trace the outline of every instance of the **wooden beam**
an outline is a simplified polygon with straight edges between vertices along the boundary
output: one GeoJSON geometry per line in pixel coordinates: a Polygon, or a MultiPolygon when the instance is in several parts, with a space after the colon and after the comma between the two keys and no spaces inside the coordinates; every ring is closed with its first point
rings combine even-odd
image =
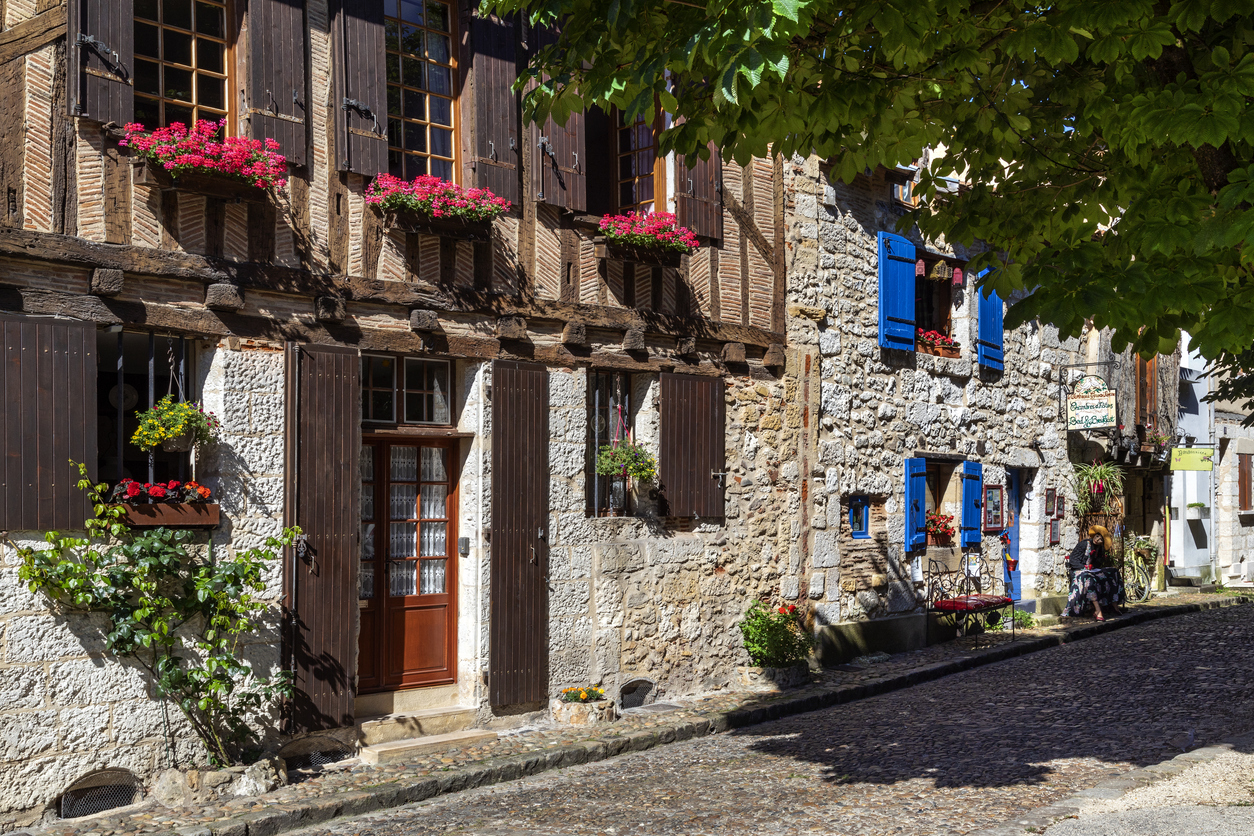
{"type": "Polygon", "coordinates": [[[20,23],[0,33],[0,65],[40,49],[65,35],[67,22],[67,7],[63,4],[20,23]]]}
{"type": "MultiPolygon", "coordinates": [[[[276,265],[238,262],[170,250],[92,242],[72,236],[15,229],[0,229],[0,256],[91,268],[119,269],[135,276],[148,276],[204,283],[228,282],[241,288],[270,291],[310,298],[321,295],[340,295],[351,301],[389,304],[410,309],[417,307],[442,312],[524,317],[530,322],[560,323],[575,322],[594,328],[625,331],[642,323],[646,332],[674,336],[689,336],[720,342],[739,342],[764,348],[783,339],[783,335],[755,327],[654,312],[536,299],[521,302],[514,298],[467,289],[441,289],[414,283],[327,275],[276,265]]],[[[198,302],[199,292],[188,296],[198,302]]],[[[408,318],[408,309],[397,316],[408,318]]]]}

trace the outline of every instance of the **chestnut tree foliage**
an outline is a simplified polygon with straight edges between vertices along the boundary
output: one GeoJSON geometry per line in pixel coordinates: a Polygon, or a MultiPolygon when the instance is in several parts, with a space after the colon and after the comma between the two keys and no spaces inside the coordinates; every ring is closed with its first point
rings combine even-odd
{"type": "Polygon", "coordinates": [[[1057,325],[1064,336],[1078,334],[1087,318],[1143,352],[1171,351],[1182,328],[1208,358],[1254,345],[1254,109],[1254,3],[1237,0],[1061,0],[1037,3],[987,0],[487,0],[482,10],[560,29],[556,42],[542,48],[532,36],[528,75],[520,83],[528,119],[556,118],[593,105],[649,114],[657,103],[676,118],[661,137],[662,151],[701,152],[712,142],[727,159],[817,153],[846,181],[871,167],[910,164],[927,148],[940,149],[916,189],[922,205],[901,223],[929,235],[989,247],[970,267],[997,267],[984,280],[1006,299],[1032,291],[1012,308],[1009,325],[1037,317],[1057,325]],[[939,187],[945,175],[967,184],[956,193],[939,187]]]}

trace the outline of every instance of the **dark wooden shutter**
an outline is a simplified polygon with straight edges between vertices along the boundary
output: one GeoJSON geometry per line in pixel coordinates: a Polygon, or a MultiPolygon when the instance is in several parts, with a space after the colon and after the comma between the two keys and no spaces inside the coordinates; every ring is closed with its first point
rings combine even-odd
{"type": "Polygon", "coordinates": [[[102,123],[115,122],[122,126],[134,119],[132,78],[133,70],[133,0],[70,0],[68,8],[68,102],[71,115],[81,116],[102,123]]]}
{"type": "Polygon", "coordinates": [[[903,237],[880,231],[878,238],[879,284],[879,346],[886,348],[913,351],[915,347],[915,246],[903,237]]]}
{"type": "Polygon", "coordinates": [[[358,460],[360,453],[360,359],[356,349],[307,345],[297,347],[289,343],[287,350],[286,524],[300,526],[307,540],[287,556],[285,576],[289,620],[285,634],[287,656],[295,676],[290,715],[291,732],[303,732],[351,725],[354,721],[354,681],[356,673],[358,604],[358,460]]]}
{"type": "Polygon", "coordinates": [[[697,235],[717,240],[723,237],[722,218],[722,182],[721,159],[717,148],[711,142],[709,160],[701,160],[698,155],[677,156],[676,212],[678,223],[690,229],[697,235]]]}
{"type": "Polygon", "coordinates": [[[979,546],[981,541],[982,511],[983,495],[982,464],[965,460],[961,465],[961,484],[960,545],[965,548],[979,546]]]}
{"type": "Polygon", "coordinates": [[[910,551],[926,547],[926,494],[927,490],[926,475],[927,464],[925,458],[909,458],[904,460],[904,522],[905,526],[904,539],[906,550],[910,551]]]}
{"type": "Polygon", "coordinates": [[[548,441],[548,374],[544,366],[512,361],[493,362],[492,405],[492,474],[489,691],[493,706],[540,702],[548,699],[548,441]]]}
{"type": "Polygon", "coordinates": [[[516,34],[513,19],[476,15],[472,24],[475,127],[475,183],[481,188],[485,188],[517,205],[521,198],[518,164],[520,150],[518,100],[512,86],[518,75],[516,61],[516,34]]]}
{"type": "Polygon", "coordinates": [[[0,468],[0,530],[82,530],[90,511],[86,493],[76,488],[80,475],[74,462],[86,464],[92,480],[96,478],[97,442],[96,415],[96,330],[94,325],[60,320],[45,320],[0,316],[0,350],[4,361],[0,369],[0,439],[4,446],[3,464],[0,468]]]}
{"type": "Polygon", "coordinates": [[[303,166],[307,161],[307,121],[309,100],[307,94],[305,0],[251,0],[248,7],[249,49],[249,113],[252,136],[257,139],[273,138],[280,143],[281,151],[292,165],[303,166]]]}
{"type": "MultiPolygon", "coordinates": [[[[541,125],[531,125],[532,160],[532,187],[537,201],[579,212],[587,211],[587,168],[585,114],[581,111],[571,113],[563,126],[550,117],[541,125]]],[[[533,47],[537,49],[556,42],[560,28],[537,28],[533,36],[533,47]]]]}
{"type": "Polygon", "coordinates": [[[663,373],[661,377],[659,475],[665,503],[664,513],[669,516],[688,517],[721,517],[725,516],[724,493],[726,464],[725,449],[725,386],[722,378],[663,373]]]}
{"type": "MultiPolygon", "coordinates": [[[[978,299],[977,326],[977,360],[980,365],[991,369],[1004,370],[1004,346],[1003,303],[996,291],[990,290],[986,298],[982,289],[977,286],[975,291],[978,299]]],[[[977,281],[989,271],[984,270],[977,277],[977,281]]]]}
{"type": "Polygon", "coordinates": [[[386,107],[386,61],[383,0],[340,0],[334,24],[334,43],[332,61],[335,83],[334,103],[336,118],[335,168],[371,176],[387,170],[386,107]]]}
{"type": "Polygon", "coordinates": [[[1238,466],[1239,510],[1250,510],[1254,501],[1254,454],[1238,454],[1238,466]]]}

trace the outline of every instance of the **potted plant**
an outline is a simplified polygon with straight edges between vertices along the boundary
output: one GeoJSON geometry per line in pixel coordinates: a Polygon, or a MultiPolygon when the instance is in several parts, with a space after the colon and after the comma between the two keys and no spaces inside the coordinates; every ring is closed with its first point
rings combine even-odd
{"type": "Polygon", "coordinates": [[[550,708],[553,720],[559,723],[571,725],[589,725],[614,721],[618,716],[617,704],[612,700],[606,699],[604,689],[596,686],[582,686],[563,689],[558,698],[551,701],[550,708]]]}
{"type": "Polygon", "coordinates": [[[926,523],[926,545],[947,546],[951,545],[952,538],[956,532],[955,519],[954,515],[944,514],[927,510],[925,517],[926,523]]]}
{"type": "Polygon", "coordinates": [[[960,343],[947,335],[935,330],[926,331],[920,327],[916,331],[916,340],[919,352],[946,357],[955,358],[959,356],[960,343]]]}
{"type": "Polygon", "coordinates": [[[1209,518],[1209,509],[1205,503],[1198,502],[1190,503],[1186,506],[1186,519],[1191,520],[1201,520],[1209,518]]]}
{"type": "Polygon", "coordinates": [[[1170,439],[1168,435],[1155,431],[1147,432],[1141,448],[1142,452],[1154,453],[1156,454],[1164,451],[1170,439]]]}
{"type": "Polygon", "coordinates": [[[173,396],[166,395],[154,407],[139,414],[139,425],[131,441],[143,450],[149,450],[159,445],[167,452],[187,452],[195,445],[207,443],[215,438],[220,424],[215,416],[196,403],[174,400],[173,396]]]}
{"type": "Polygon", "coordinates": [[[282,188],[286,183],[287,159],[278,153],[279,145],[274,139],[260,140],[236,136],[224,136],[226,121],[197,120],[190,128],[181,122],[151,131],[136,123],[128,124],[119,145],[130,149],[136,161],[134,183],[164,190],[186,191],[211,197],[259,203],[270,188],[282,188]]]}
{"type": "Polygon", "coordinates": [[[675,214],[660,212],[632,212],[625,215],[608,215],[603,217],[598,225],[602,235],[594,241],[596,257],[649,265],[679,267],[681,255],[695,251],[701,245],[692,230],[678,225],[675,214]]]}
{"type": "Polygon", "coordinates": [[[1077,464],[1073,466],[1074,482],[1076,497],[1076,510],[1079,514],[1106,513],[1116,507],[1123,492],[1123,471],[1116,463],[1107,461],[1088,464],[1077,464]]]}
{"type": "Polygon", "coordinates": [[[650,452],[635,442],[632,434],[628,433],[626,437],[602,446],[598,451],[595,468],[598,475],[609,477],[608,503],[610,516],[621,516],[625,513],[627,492],[630,487],[629,481],[644,482],[652,480],[656,474],[657,468],[656,461],[650,452]]]}
{"type": "Polygon", "coordinates": [[[409,182],[388,174],[379,174],[365,190],[365,200],[393,226],[412,232],[474,240],[490,239],[492,220],[508,211],[512,203],[487,189],[465,188],[431,175],[422,175],[409,182]]]}
{"type": "Polygon", "coordinates": [[[742,687],[753,690],[793,687],[808,682],[810,677],[808,659],[814,644],[813,637],[805,626],[802,613],[796,605],[785,605],[773,610],[766,607],[762,601],[754,601],[738,626],[752,665],[737,668],[742,687]]]}

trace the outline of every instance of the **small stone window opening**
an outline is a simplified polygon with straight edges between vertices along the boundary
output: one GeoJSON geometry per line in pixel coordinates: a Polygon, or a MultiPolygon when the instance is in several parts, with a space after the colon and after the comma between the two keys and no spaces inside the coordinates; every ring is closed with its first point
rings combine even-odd
{"type": "Polygon", "coordinates": [[[620,690],[620,708],[624,710],[641,707],[653,701],[656,697],[654,683],[646,679],[637,679],[626,683],[620,690]]]}
{"type": "Polygon", "coordinates": [[[57,815],[62,819],[79,818],[134,804],[142,799],[142,788],[138,779],[126,769],[106,769],[89,774],[73,784],[57,801],[57,815]]]}
{"type": "Polygon", "coordinates": [[[926,505],[925,510],[929,512],[949,514],[959,517],[961,512],[961,478],[955,478],[956,466],[952,462],[928,460],[926,472],[927,480],[926,505]]]}
{"type": "Polygon", "coordinates": [[[589,516],[633,516],[636,509],[627,480],[620,477],[599,475],[596,471],[597,456],[602,447],[626,440],[633,431],[634,419],[632,396],[633,379],[631,374],[615,372],[611,373],[590,371],[588,375],[588,431],[585,480],[587,512],[589,516]]]}
{"type": "Polygon", "coordinates": [[[850,497],[849,501],[848,520],[851,534],[854,539],[870,539],[870,521],[869,500],[866,495],[855,495],[850,497]]]}

